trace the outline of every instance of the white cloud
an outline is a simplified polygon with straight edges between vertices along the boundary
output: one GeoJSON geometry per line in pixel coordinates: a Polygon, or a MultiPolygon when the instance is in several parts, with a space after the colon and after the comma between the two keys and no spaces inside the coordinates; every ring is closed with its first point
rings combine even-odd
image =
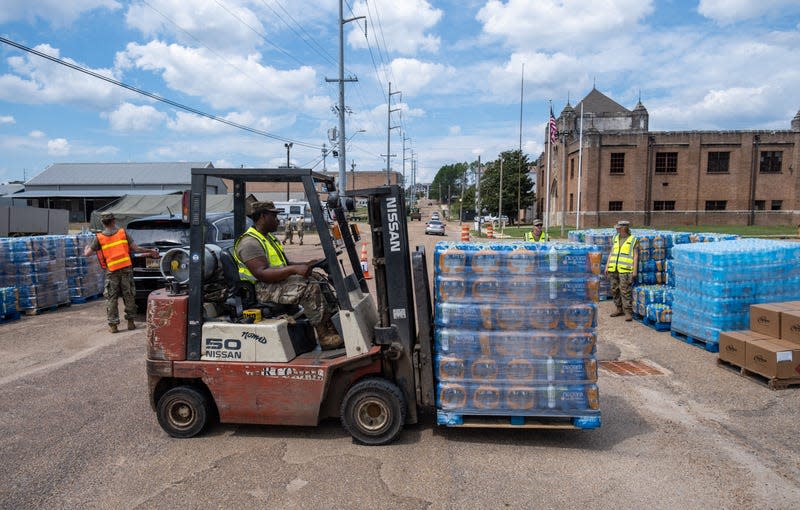
{"type": "Polygon", "coordinates": [[[268,17],[256,12],[243,2],[204,0],[150,0],[146,3],[132,3],[125,15],[125,20],[129,27],[139,30],[147,37],[166,36],[186,45],[195,46],[202,44],[226,53],[243,53],[253,50],[263,43],[262,35],[269,35],[259,19],[268,17]]]}
{"type": "Polygon", "coordinates": [[[133,43],[128,44],[125,51],[117,54],[117,64],[121,69],[135,68],[159,73],[171,89],[200,98],[216,109],[231,108],[269,110],[293,108],[302,105],[305,97],[314,91],[319,81],[313,68],[305,66],[292,70],[281,70],[261,64],[258,53],[245,56],[230,56],[224,63],[204,49],[191,48],[159,41],[154,41],[144,45],[133,43]]]}
{"type": "MultiPolygon", "coordinates": [[[[427,32],[433,28],[443,16],[443,10],[434,8],[427,0],[406,0],[402,1],[386,0],[372,0],[368,2],[358,0],[353,5],[352,12],[357,16],[366,16],[367,20],[369,44],[376,52],[379,45],[390,53],[413,54],[422,51],[433,53],[438,51],[441,43],[440,38],[427,32]]],[[[367,48],[367,41],[361,28],[355,27],[347,34],[347,42],[354,48],[367,48]]],[[[363,19],[359,24],[364,27],[363,19]]]]}
{"type": "Polygon", "coordinates": [[[653,0],[594,0],[590,2],[583,0],[511,0],[504,2],[497,0],[490,0],[478,13],[477,18],[483,25],[484,33],[505,41],[513,48],[521,49],[530,48],[543,48],[567,51],[575,47],[596,47],[598,43],[638,29],[638,23],[653,11],[653,0]]]}
{"type": "Polygon", "coordinates": [[[37,130],[35,130],[30,132],[28,136],[33,139],[40,139],[45,137],[45,133],[41,131],[37,130]]]}
{"type": "Polygon", "coordinates": [[[433,93],[440,87],[431,84],[436,83],[450,81],[456,74],[456,70],[452,67],[441,64],[423,61],[411,58],[397,58],[392,61],[390,65],[391,75],[397,77],[398,82],[393,84],[395,88],[401,90],[404,95],[411,97],[423,92],[428,93],[433,93]]]}
{"type": "Polygon", "coordinates": [[[167,118],[166,114],[157,110],[153,107],[149,105],[136,106],[130,103],[124,103],[115,110],[103,116],[108,117],[111,128],[116,131],[144,131],[151,130],[161,125],[167,118]]]}
{"type": "Polygon", "coordinates": [[[48,154],[55,157],[68,155],[70,152],[70,144],[66,139],[62,138],[57,138],[48,141],[47,146],[48,154]]]}
{"type": "Polygon", "coordinates": [[[10,116],[0,116],[0,124],[13,124],[16,122],[14,117],[9,115],[10,116]]]}
{"type": "Polygon", "coordinates": [[[67,1],[61,0],[4,0],[0,9],[0,24],[17,21],[33,22],[38,18],[56,26],[69,25],[84,13],[95,9],[104,8],[114,10],[120,8],[119,2],[112,0],[71,0],[67,1]]]}
{"type": "Polygon", "coordinates": [[[800,12],[800,4],[795,0],[700,0],[697,10],[700,14],[721,24],[728,24],[764,16],[785,16],[795,12],[800,12]]]}
{"type": "MultiPolygon", "coordinates": [[[[12,57],[8,59],[9,66],[15,74],[7,74],[0,76],[0,99],[14,103],[35,104],[54,104],[71,103],[96,108],[105,108],[114,104],[127,94],[113,85],[98,79],[89,78],[84,74],[49,61],[36,56],[28,55],[20,57],[12,57]]],[[[61,59],[60,50],[46,44],[34,47],[38,51],[61,59]]],[[[117,79],[111,69],[102,68],[88,68],[97,74],[117,79]]],[[[89,67],[70,58],[62,58],[67,62],[83,67],[89,67]]]]}

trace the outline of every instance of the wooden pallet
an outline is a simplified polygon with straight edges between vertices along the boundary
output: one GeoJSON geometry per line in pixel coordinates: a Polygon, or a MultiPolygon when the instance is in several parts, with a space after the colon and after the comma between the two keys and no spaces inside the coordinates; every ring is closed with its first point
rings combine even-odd
{"type": "Polygon", "coordinates": [[[61,307],[66,307],[71,305],[71,301],[66,301],[66,302],[38,308],[27,309],[23,310],[26,315],[31,316],[38,315],[44,312],[55,310],[61,307]]]}
{"type": "Polygon", "coordinates": [[[704,349],[709,352],[714,353],[719,352],[719,346],[718,342],[699,338],[679,331],[671,330],[671,336],[691,345],[704,349]]]}
{"type": "Polygon", "coordinates": [[[103,296],[103,292],[88,296],[76,297],[70,297],[71,304],[84,304],[91,301],[95,300],[103,296]]]}
{"type": "Polygon", "coordinates": [[[437,423],[442,426],[465,428],[494,428],[559,429],[592,429],[599,428],[601,424],[600,415],[582,416],[507,416],[462,414],[437,410],[437,423]]]}
{"type": "Polygon", "coordinates": [[[669,331],[671,328],[671,323],[657,322],[653,321],[649,319],[645,316],[641,316],[637,314],[633,314],[633,318],[644,325],[650,327],[650,328],[660,332],[669,331]]]}
{"type": "Polygon", "coordinates": [[[750,380],[774,390],[780,390],[787,389],[794,386],[800,386],[800,377],[787,379],[771,378],[756,373],[727,361],[717,358],[717,365],[750,380]]]}

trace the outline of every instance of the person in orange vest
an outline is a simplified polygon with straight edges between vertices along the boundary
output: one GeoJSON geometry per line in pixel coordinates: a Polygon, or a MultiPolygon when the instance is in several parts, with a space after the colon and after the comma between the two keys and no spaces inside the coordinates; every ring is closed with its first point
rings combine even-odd
{"type": "Polygon", "coordinates": [[[106,270],[105,275],[104,296],[107,302],[107,319],[110,333],[117,333],[119,322],[118,297],[123,297],[125,317],[127,321],[127,329],[132,331],[136,328],[134,320],[137,310],[135,299],[135,288],[133,276],[131,253],[143,253],[150,257],[159,258],[159,252],[154,249],[144,249],[135,244],[123,228],[117,227],[113,213],[105,212],[101,214],[101,222],[104,227],[103,231],[97,233],[93,242],[84,248],[84,255],[89,256],[92,252],[96,252],[101,266],[106,270]]]}
{"type": "Polygon", "coordinates": [[[252,203],[250,217],[254,223],[236,241],[232,252],[238,266],[240,280],[253,283],[258,302],[269,302],[298,305],[302,306],[305,314],[316,331],[318,341],[322,349],[334,349],[343,346],[343,341],[330,320],[337,311],[336,305],[327,301],[322,289],[322,285],[329,285],[325,278],[312,272],[312,266],[321,260],[298,262],[288,260],[284,252],[282,244],[273,233],[279,228],[278,210],[272,201],[252,203]]]}
{"type": "Polygon", "coordinates": [[[619,221],[616,226],[617,232],[613,238],[612,246],[605,269],[605,273],[610,280],[612,293],[616,307],[616,311],[610,314],[611,318],[626,315],[625,321],[632,321],[632,287],[638,274],[639,247],[637,238],[631,234],[629,221],[619,221]]]}

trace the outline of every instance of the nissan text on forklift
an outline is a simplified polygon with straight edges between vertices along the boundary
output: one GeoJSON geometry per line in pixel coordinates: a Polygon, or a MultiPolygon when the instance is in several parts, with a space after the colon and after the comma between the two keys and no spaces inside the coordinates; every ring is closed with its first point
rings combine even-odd
{"type": "Polygon", "coordinates": [[[314,426],[324,419],[337,417],[356,442],[368,445],[384,445],[396,439],[403,426],[417,423],[420,410],[435,406],[431,337],[431,303],[424,248],[410,253],[403,190],[395,185],[353,191],[343,198],[337,192],[333,178],[307,169],[244,169],[194,168],[184,211],[190,226],[190,247],[173,249],[162,258],[162,271],[169,282],[166,288],[150,293],[147,310],[147,368],[150,403],[162,428],[172,437],[189,438],[202,432],[214,417],[223,423],[314,426]],[[316,269],[327,273],[328,288],[322,291],[339,308],[332,320],[344,342],[344,348],[322,351],[317,345],[314,331],[300,307],[256,302],[252,284],[239,280],[238,268],[230,251],[204,242],[203,221],[206,211],[206,179],[213,176],[233,181],[235,233],[240,236],[246,225],[246,182],[302,183],[325,257],[316,269]],[[368,214],[372,238],[376,296],[370,295],[356,249],[358,229],[348,224],[342,201],[350,210],[354,196],[368,197],[368,214]],[[327,208],[322,205],[318,189],[327,189],[327,208]],[[326,215],[336,218],[330,230],[326,215]]]}

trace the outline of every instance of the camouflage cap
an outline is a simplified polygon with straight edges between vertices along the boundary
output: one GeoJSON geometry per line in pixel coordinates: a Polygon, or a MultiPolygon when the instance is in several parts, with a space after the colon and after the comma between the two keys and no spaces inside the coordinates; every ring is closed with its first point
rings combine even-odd
{"type": "Polygon", "coordinates": [[[114,220],[115,218],[114,214],[111,212],[101,212],[100,217],[101,221],[110,220],[114,220]]]}
{"type": "Polygon", "coordinates": [[[540,219],[536,219],[534,220],[533,221],[533,226],[542,226],[543,224],[542,220],[540,219]]]}
{"type": "Polygon", "coordinates": [[[250,210],[250,215],[261,212],[266,212],[279,213],[282,211],[276,208],[273,201],[263,201],[261,202],[255,202],[251,205],[250,210]]]}

